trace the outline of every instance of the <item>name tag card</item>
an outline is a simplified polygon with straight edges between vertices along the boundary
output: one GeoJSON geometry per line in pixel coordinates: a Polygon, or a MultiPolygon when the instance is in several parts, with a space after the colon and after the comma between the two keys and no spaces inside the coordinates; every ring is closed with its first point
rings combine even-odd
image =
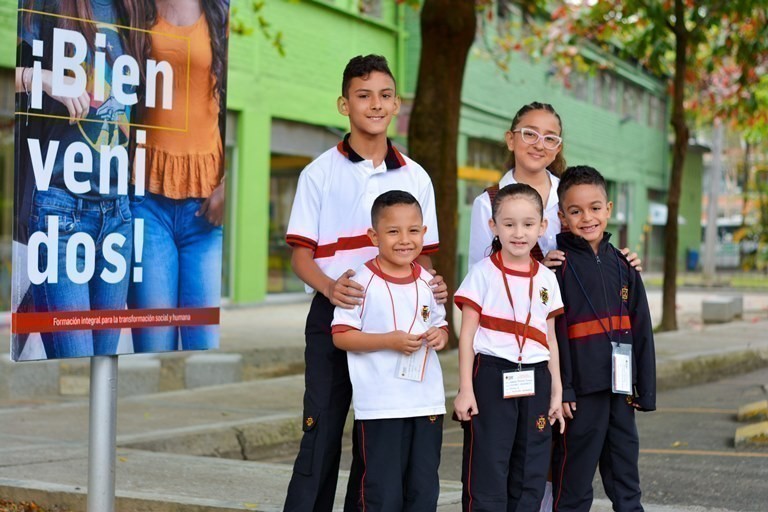
{"type": "Polygon", "coordinates": [[[631,344],[619,344],[612,341],[612,393],[632,395],[632,349],[631,344]]]}
{"type": "Polygon", "coordinates": [[[503,398],[515,398],[535,395],[535,387],[534,370],[524,370],[520,371],[509,371],[503,373],[503,398]]]}
{"type": "Polygon", "coordinates": [[[409,355],[401,354],[398,362],[397,377],[402,379],[420,382],[423,380],[429,351],[429,347],[425,344],[422,344],[421,348],[409,355]]]}

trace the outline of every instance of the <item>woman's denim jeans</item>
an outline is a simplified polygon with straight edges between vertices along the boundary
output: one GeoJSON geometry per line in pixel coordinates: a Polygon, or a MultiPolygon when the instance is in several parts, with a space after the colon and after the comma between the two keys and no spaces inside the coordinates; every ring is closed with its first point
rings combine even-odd
{"type": "MultiPolygon", "coordinates": [[[[144,247],[141,265],[143,269],[143,282],[130,284],[128,303],[130,309],[218,307],[220,303],[221,285],[223,228],[211,225],[205,217],[195,215],[203,203],[203,199],[176,200],[148,192],[144,197],[138,197],[131,201],[131,207],[134,218],[144,218],[144,247]]],[[[132,333],[135,352],[155,352],[177,350],[180,330],[182,349],[187,350],[218,348],[218,325],[208,326],[135,328],[132,333]]]]}
{"type": "MultiPolygon", "coordinates": [[[[90,200],[82,199],[62,189],[50,188],[45,191],[35,191],[31,215],[29,221],[30,232],[40,231],[47,232],[48,216],[57,216],[59,224],[58,241],[58,282],[32,285],[36,312],[108,310],[124,309],[126,302],[130,269],[126,271],[125,277],[117,283],[109,284],[100,277],[102,270],[115,271],[115,267],[105,260],[102,248],[104,238],[111,233],[119,233],[126,238],[122,247],[112,246],[125,260],[127,267],[130,263],[133,244],[133,226],[128,197],[109,200],[90,200]],[[95,256],[95,271],[89,282],[77,285],[68,278],[66,264],[67,241],[76,233],[86,233],[94,240],[96,249],[95,256]]],[[[46,354],[49,359],[101,355],[114,355],[117,351],[120,329],[105,329],[101,330],[81,330],[41,333],[46,354]]],[[[76,263],[79,271],[85,268],[85,250],[82,244],[78,244],[76,263]]],[[[47,268],[48,253],[45,245],[41,245],[38,260],[40,270],[47,268]]]]}

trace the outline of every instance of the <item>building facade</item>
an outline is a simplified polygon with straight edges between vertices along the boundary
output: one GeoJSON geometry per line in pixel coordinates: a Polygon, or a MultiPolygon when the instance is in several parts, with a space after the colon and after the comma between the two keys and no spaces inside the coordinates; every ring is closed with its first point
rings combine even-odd
{"type": "MultiPolygon", "coordinates": [[[[390,0],[271,0],[255,13],[249,0],[232,0],[232,32],[229,50],[226,157],[228,192],[223,295],[232,305],[260,302],[269,294],[301,291],[300,283],[290,270],[290,252],[283,239],[299,173],[306,163],[336,143],[347,128],[347,120],[335,109],[345,63],[353,55],[375,53],[388,56],[405,104],[401,117],[391,128],[391,135],[405,145],[409,105],[415,90],[419,53],[418,11],[390,0]],[[268,22],[271,39],[261,34],[259,16],[268,22]],[[274,45],[278,33],[283,55],[274,45]]],[[[553,78],[547,65],[513,54],[506,72],[484,55],[482,33],[470,55],[465,77],[458,153],[460,165],[460,269],[466,260],[469,217],[472,200],[485,186],[500,178],[506,153],[502,140],[516,109],[533,100],[553,103],[563,119],[566,161],[593,165],[607,176],[615,205],[612,226],[617,241],[638,251],[655,268],[662,250],[658,233],[668,180],[669,154],[665,90],[663,84],[638,68],[613,60],[610,69],[574,78],[569,89],[553,78]]],[[[16,30],[16,0],[0,0],[0,47],[0,311],[9,309],[11,240],[13,180],[13,88],[16,30]]],[[[687,226],[697,227],[701,206],[700,170],[694,161],[688,169],[681,214],[687,226]]],[[[681,263],[686,247],[698,247],[698,229],[681,229],[681,263]]],[[[506,9],[503,16],[516,16],[514,9],[506,9]]],[[[594,52],[594,59],[609,59],[594,52]]]]}

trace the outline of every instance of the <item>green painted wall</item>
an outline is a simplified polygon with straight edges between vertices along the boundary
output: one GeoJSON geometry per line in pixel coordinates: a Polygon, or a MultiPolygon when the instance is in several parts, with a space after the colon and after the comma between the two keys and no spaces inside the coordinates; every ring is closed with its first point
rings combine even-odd
{"type": "Polygon", "coordinates": [[[15,43],[17,39],[16,19],[17,20],[17,0],[2,0],[0,3],[0,41],[4,42],[0,46],[0,67],[11,68],[15,67],[16,55],[15,44],[11,44],[11,40],[15,43]]]}

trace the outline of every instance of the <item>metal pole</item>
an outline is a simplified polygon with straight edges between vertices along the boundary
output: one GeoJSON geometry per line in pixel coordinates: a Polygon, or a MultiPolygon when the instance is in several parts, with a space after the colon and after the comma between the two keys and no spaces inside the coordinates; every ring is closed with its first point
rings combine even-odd
{"type": "Polygon", "coordinates": [[[723,126],[720,120],[715,118],[712,143],[712,160],[709,172],[709,190],[708,199],[707,222],[705,229],[705,247],[703,261],[703,273],[704,283],[708,286],[713,285],[715,280],[715,267],[717,235],[718,198],[723,172],[721,155],[723,146],[723,126]]]}
{"type": "Polygon", "coordinates": [[[89,438],[89,466],[87,512],[114,512],[115,485],[116,432],[118,356],[93,356],[91,360],[89,438]]]}

